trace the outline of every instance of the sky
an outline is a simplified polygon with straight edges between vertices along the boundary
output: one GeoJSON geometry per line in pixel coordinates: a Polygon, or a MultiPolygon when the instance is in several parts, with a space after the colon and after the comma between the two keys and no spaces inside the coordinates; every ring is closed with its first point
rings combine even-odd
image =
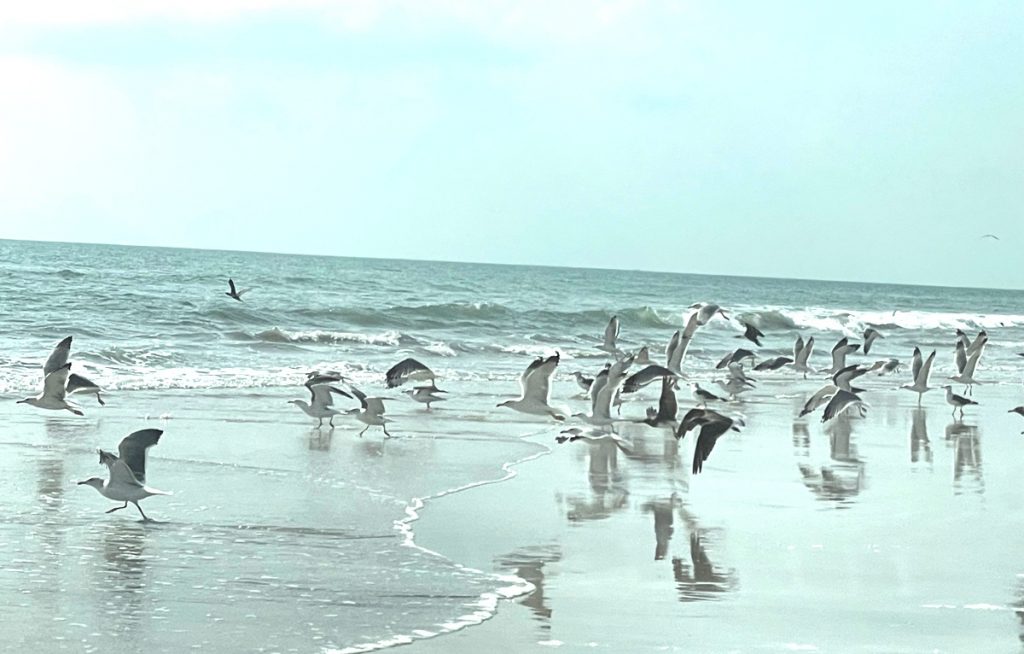
{"type": "Polygon", "coordinates": [[[804,2],[533,0],[154,0],[58,0],[4,5],[0,19],[0,238],[125,244],[963,286],[1024,289],[1024,2],[804,2]]]}

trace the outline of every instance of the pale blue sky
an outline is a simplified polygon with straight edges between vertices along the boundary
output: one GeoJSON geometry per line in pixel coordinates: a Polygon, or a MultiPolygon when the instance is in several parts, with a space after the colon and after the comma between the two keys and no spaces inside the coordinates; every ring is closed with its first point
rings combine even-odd
{"type": "Polygon", "coordinates": [[[0,237],[387,257],[647,269],[668,271],[1024,288],[1024,2],[551,2],[303,0],[139,2],[59,0],[0,10],[0,237]]]}

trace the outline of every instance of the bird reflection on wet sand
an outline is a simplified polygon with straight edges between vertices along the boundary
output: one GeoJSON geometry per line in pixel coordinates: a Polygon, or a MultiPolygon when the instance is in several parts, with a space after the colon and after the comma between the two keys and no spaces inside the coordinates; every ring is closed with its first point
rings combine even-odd
{"type": "Polygon", "coordinates": [[[673,574],[681,602],[688,602],[720,599],[723,594],[733,590],[737,587],[737,581],[733,570],[720,568],[713,564],[707,552],[707,544],[710,539],[703,530],[698,529],[690,532],[690,559],[689,564],[680,557],[672,558],[673,574]]]}
{"type": "Polygon", "coordinates": [[[573,495],[565,498],[570,505],[567,517],[571,521],[582,521],[608,518],[613,512],[626,508],[629,493],[625,483],[626,479],[618,469],[618,445],[610,440],[588,442],[588,479],[592,492],[590,498],[573,495]]]}
{"type": "Polygon", "coordinates": [[[913,408],[911,415],[912,420],[910,437],[911,453],[911,463],[924,463],[931,464],[933,460],[933,456],[927,432],[927,411],[923,408],[913,408]]]}
{"type": "Polygon", "coordinates": [[[669,498],[652,499],[641,506],[642,511],[653,513],[656,543],[654,559],[661,560],[665,558],[668,552],[670,540],[674,532],[674,510],[680,506],[681,502],[677,494],[673,493],[669,498]]]}
{"type": "Polygon", "coordinates": [[[859,493],[863,486],[864,478],[864,464],[859,458],[852,440],[852,419],[848,414],[842,414],[830,422],[826,430],[829,437],[830,449],[830,460],[826,462],[816,462],[811,460],[810,449],[810,440],[807,425],[798,421],[793,423],[793,434],[794,452],[798,458],[798,465],[804,485],[812,491],[820,500],[838,501],[837,508],[845,508],[848,500],[859,493]]]}
{"type": "Polygon", "coordinates": [[[546,577],[544,569],[546,565],[557,562],[561,560],[561,554],[556,546],[538,546],[519,549],[499,559],[497,563],[499,567],[533,584],[535,590],[522,600],[521,604],[527,607],[542,624],[545,630],[550,629],[550,619],[552,615],[552,610],[547,604],[545,592],[545,583],[546,577]]]}
{"type": "Polygon", "coordinates": [[[947,444],[954,449],[954,474],[953,481],[955,490],[958,494],[967,491],[983,494],[985,490],[981,457],[980,432],[977,426],[955,420],[946,426],[945,433],[947,444]]]}

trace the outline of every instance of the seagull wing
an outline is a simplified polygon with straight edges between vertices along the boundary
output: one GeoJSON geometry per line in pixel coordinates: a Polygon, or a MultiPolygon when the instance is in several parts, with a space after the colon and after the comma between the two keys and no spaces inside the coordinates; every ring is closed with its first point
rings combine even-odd
{"type": "Polygon", "coordinates": [[[915,383],[919,377],[920,371],[923,365],[923,358],[919,347],[915,347],[914,349],[912,361],[912,377],[915,383]]]}
{"type": "MultiPolygon", "coordinates": [[[[134,432],[122,439],[118,447],[120,462],[127,466],[138,483],[145,484],[146,453],[149,447],[157,444],[163,431],[158,429],[145,429],[134,432]]],[[[111,466],[112,481],[117,466],[111,466]]]]}
{"type": "Polygon", "coordinates": [[[614,350],[616,346],[616,341],[619,335],[620,329],[620,324],[617,316],[612,316],[607,325],[604,335],[604,341],[603,346],[610,349],[614,350]]]}
{"type": "Polygon", "coordinates": [[[387,388],[391,388],[399,386],[410,380],[419,380],[434,379],[434,373],[424,364],[413,358],[406,358],[389,369],[386,373],[386,384],[387,388]]]}
{"type": "Polygon", "coordinates": [[[672,359],[675,351],[679,344],[681,336],[681,330],[676,330],[673,334],[668,343],[665,351],[666,363],[670,368],[672,365],[672,359]]]}
{"type": "Polygon", "coordinates": [[[975,370],[983,351],[981,348],[972,353],[968,358],[963,369],[959,373],[966,378],[973,378],[975,370]]]}
{"type": "Polygon", "coordinates": [[[666,367],[655,364],[650,364],[641,370],[625,379],[622,386],[622,393],[632,393],[660,378],[673,378],[678,377],[676,373],[666,367]]]}
{"type": "Polygon", "coordinates": [[[927,386],[928,381],[932,364],[936,355],[936,351],[934,349],[921,368],[918,374],[915,378],[915,384],[922,386],[927,386]]]}
{"type": "Polygon", "coordinates": [[[109,485],[121,485],[139,487],[143,486],[144,482],[137,479],[130,467],[122,460],[116,460],[109,465],[110,475],[109,485]]]}
{"type": "Polygon", "coordinates": [[[802,336],[798,335],[793,348],[794,357],[794,361],[798,362],[800,361],[800,357],[804,347],[804,342],[802,336]]]}
{"type": "Polygon", "coordinates": [[[82,376],[73,373],[69,373],[66,386],[66,392],[70,394],[81,391],[94,390],[100,390],[100,387],[86,378],[82,376]]]}
{"type": "Polygon", "coordinates": [[[54,348],[44,364],[43,369],[44,377],[57,370],[67,365],[73,336],[68,336],[60,341],[54,348]]]}
{"type": "Polygon", "coordinates": [[[343,390],[326,384],[310,385],[311,399],[310,404],[311,408],[323,409],[333,405],[333,399],[332,394],[339,394],[349,398],[354,397],[343,390]]]}
{"type": "Polygon", "coordinates": [[[365,409],[367,413],[378,417],[383,416],[385,409],[383,401],[383,398],[375,397],[366,398],[366,404],[365,409]]]}
{"type": "Polygon", "coordinates": [[[820,389],[806,401],[800,413],[801,417],[813,412],[820,406],[834,396],[839,389],[834,385],[829,384],[820,389]]]}
{"type": "Polygon", "coordinates": [[[822,418],[822,422],[832,419],[856,403],[862,403],[859,397],[853,393],[845,390],[838,390],[826,406],[822,418]]]}
{"type": "Polygon", "coordinates": [[[956,344],[955,363],[958,374],[962,374],[966,367],[968,358],[967,355],[966,348],[962,340],[958,340],[956,344]]]}
{"type": "Polygon", "coordinates": [[[354,386],[350,384],[349,388],[356,399],[360,400],[361,408],[365,410],[367,409],[367,397],[364,393],[354,386]]]}
{"type": "Polygon", "coordinates": [[[43,392],[44,396],[52,397],[59,400],[63,400],[66,395],[66,386],[71,364],[67,363],[60,368],[52,372],[45,376],[43,392]]]}
{"type": "Polygon", "coordinates": [[[693,456],[692,474],[697,474],[701,472],[703,464],[708,458],[714,447],[717,440],[721,435],[729,430],[733,422],[732,420],[723,416],[719,416],[719,418],[708,421],[701,428],[697,438],[693,456]]]}
{"type": "Polygon", "coordinates": [[[550,396],[550,379],[558,365],[561,356],[557,353],[546,359],[535,361],[528,369],[523,379],[523,397],[547,404],[550,396]]]}
{"type": "Polygon", "coordinates": [[[235,283],[234,284],[233,279],[229,278],[229,283],[230,293],[233,295],[237,294],[235,283]]]}
{"type": "Polygon", "coordinates": [[[673,389],[674,382],[673,378],[666,376],[662,378],[662,387],[659,399],[659,407],[657,417],[660,420],[675,420],[678,410],[678,404],[674,388],[673,389]]]}

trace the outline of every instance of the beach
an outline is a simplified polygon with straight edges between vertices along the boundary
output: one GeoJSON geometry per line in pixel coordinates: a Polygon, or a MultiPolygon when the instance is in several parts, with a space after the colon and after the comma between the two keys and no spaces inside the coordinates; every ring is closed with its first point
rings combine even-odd
{"type": "MultiPolygon", "coordinates": [[[[1024,420],[1008,410],[1024,402],[1019,356],[1024,330],[1020,292],[710,277],[89,246],[0,242],[1,284],[12,329],[0,334],[0,481],[6,511],[0,522],[0,596],[7,606],[0,648],[6,651],[240,651],[353,653],[401,647],[403,651],[659,651],[996,652],[1020,650],[1024,597],[1019,470],[1024,420]],[[596,348],[610,315],[620,317],[624,348],[650,345],[652,359],[663,360],[664,342],[687,321],[691,300],[710,297],[766,332],[758,360],[790,353],[796,336],[817,338],[812,367],[826,369],[832,344],[872,326],[884,333],[869,355],[850,354],[851,364],[900,358],[900,370],[861,376],[866,415],[853,411],[822,424],[820,411],[796,419],[804,401],[829,379],[823,371],[804,376],[790,368],[754,374],[757,387],[716,408],[746,423],[721,437],[698,476],[691,473],[694,431],[682,439],[638,422],[658,400],[658,383],[626,397],[615,428],[622,441],[556,443],[560,430],[582,422],[525,415],[497,405],[518,395],[520,373],[537,356],[561,355],[551,386],[551,404],[571,414],[591,411],[571,372],[596,373],[610,356],[596,348]],[[146,484],[174,494],[144,499],[147,523],[132,506],[106,514],[117,505],[78,481],[108,475],[95,450],[114,450],[125,435],[145,427],[164,430],[149,456],[146,484]],[[954,419],[940,387],[918,396],[908,390],[912,348],[938,351],[930,386],[939,387],[953,371],[954,332],[990,333],[972,396],[980,403],[954,419]],[[359,404],[340,396],[332,430],[288,403],[311,396],[302,383],[310,370],[339,370],[358,388],[384,399],[393,439],[343,413],[359,404]],[[42,362],[56,342],[72,334],[71,366],[103,387],[106,406],[76,395],[83,417],[14,402],[39,390],[42,362]],[[384,383],[385,370],[410,355],[432,367],[447,398],[429,410],[384,383]],[[226,260],[255,288],[242,302],[223,297],[218,273],[226,260]],[[44,305],[29,290],[45,280],[55,291],[44,305]],[[58,271],[33,263],[41,254],[67,262],[58,271]],[[328,286],[336,276],[348,276],[356,293],[328,286]]],[[[717,317],[698,332],[684,362],[685,378],[717,391],[715,361],[744,342],[731,321],[717,317]]],[[[678,393],[680,413],[695,406],[685,382],[678,393]]]]}
{"type": "Polygon", "coordinates": [[[5,531],[0,591],[11,599],[6,648],[175,651],[231,646],[241,651],[353,651],[394,640],[414,639],[407,651],[597,649],[616,651],[1009,651],[1019,646],[1020,622],[1015,612],[1024,599],[1019,558],[1019,417],[1005,412],[1020,395],[1009,385],[985,388],[989,401],[958,422],[929,395],[919,413],[909,392],[881,392],[868,417],[822,427],[816,419],[794,421],[792,399],[744,403],[751,428],[722,438],[702,475],[689,474],[689,445],[643,425],[625,429],[638,448],[628,457],[610,442],[555,444],[556,427],[514,417],[499,427],[510,436],[482,435],[482,428],[456,430],[440,410],[390,441],[348,425],[323,434],[298,418],[282,421],[262,406],[285,402],[285,393],[262,393],[238,403],[245,417],[231,417],[223,393],[192,394],[189,410],[159,417],[163,408],[185,403],[181,393],[137,393],[132,404],[152,412],[139,416],[111,408],[93,422],[35,416],[4,406],[3,494],[12,501],[5,531]],[[175,493],[145,502],[154,524],[140,523],[133,507],[105,517],[109,502],[73,482],[101,472],[93,447],[109,447],[127,431],[144,425],[165,428],[165,437],[151,455],[150,484],[175,493]],[[380,618],[398,607],[405,630],[390,630],[380,618]]]}

